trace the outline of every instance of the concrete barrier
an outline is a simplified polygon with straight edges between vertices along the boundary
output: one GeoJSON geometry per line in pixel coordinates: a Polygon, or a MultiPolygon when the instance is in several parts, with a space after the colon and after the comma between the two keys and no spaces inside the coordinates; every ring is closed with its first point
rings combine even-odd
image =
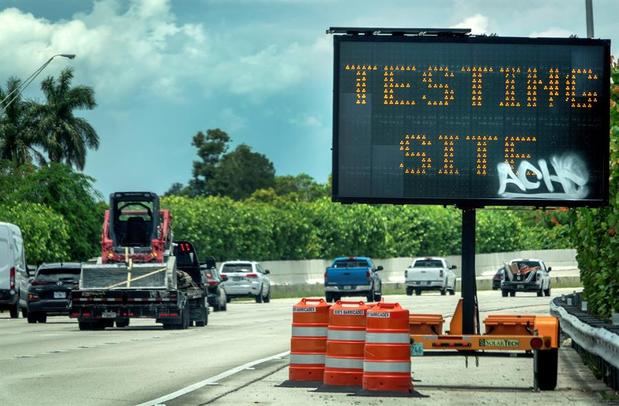
{"type": "MultiPolygon", "coordinates": [[[[552,267],[554,273],[578,273],[578,265],[576,259],[576,250],[572,249],[555,250],[521,251],[515,252],[480,254],[476,255],[476,276],[481,277],[491,277],[503,263],[515,258],[536,258],[544,260],[547,266],[552,267]]],[[[282,261],[263,261],[262,265],[271,271],[271,279],[274,285],[294,285],[323,283],[325,269],[331,264],[332,260],[312,259],[314,260],[282,261]]],[[[404,283],[404,271],[411,263],[413,257],[399,257],[401,258],[374,259],[375,266],[382,265],[384,269],[381,276],[384,283],[404,283]]],[[[461,256],[447,256],[446,259],[452,264],[457,265],[456,274],[460,278],[461,262],[461,256]]]]}

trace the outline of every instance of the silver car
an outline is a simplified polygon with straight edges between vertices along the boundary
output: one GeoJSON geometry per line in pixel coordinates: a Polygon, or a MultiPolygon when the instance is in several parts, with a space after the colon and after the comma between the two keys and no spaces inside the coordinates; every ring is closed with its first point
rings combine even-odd
{"type": "Polygon", "coordinates": [[[250,296],[255,298],[256,303],[266,303],[270,302],[271,294],[271,284],[268,275],[270,271],[262,267],[258,262],[236,260],[238,261],[227,261],[221,264],[220,271],[220,275],[226,275],[228,279],[224,283],[226,293],[229,298],[250,296]]]}

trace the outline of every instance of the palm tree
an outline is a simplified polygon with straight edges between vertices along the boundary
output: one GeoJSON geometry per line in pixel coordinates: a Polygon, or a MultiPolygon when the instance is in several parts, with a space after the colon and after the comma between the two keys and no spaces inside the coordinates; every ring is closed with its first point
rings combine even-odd
{"type": "Polygon", "coordinates": [[[44,156],[34,147],[42,145],[33,126],[32,116],[35,105],[32,101],[24,101],[21,97],[21,93],[19,89],[21,82],[18,78],[10,78],[7,82],[6,91],[0,88],[0,100],[5,101],[0,106],[0,159],[9,160],[14,162],[18,165],[32,162],[33,155],[40,162],[44,162],[44,156]],[[16,95],[6,100],[7,96],[12,94],[16,95]]]}
{"type": "Polygon", "coordinates": [[[99,145],[99,138],[95,130],[85,119],[73,115],[74,110],[85,109],[93,109],[96,105],[93,88],[86,86],[78,86],[72,87],[73,71],[70,67],[61,72],[59,78],[55,79],[51,76],[45,79],[41,84],[41,88],[46,98],[46,103],[37,107],[35,116],[37,121],[38,133],[51,162],[64,162],[75,167],[80,170],[84,169],[87,149],[97,149],[99,145]]]}

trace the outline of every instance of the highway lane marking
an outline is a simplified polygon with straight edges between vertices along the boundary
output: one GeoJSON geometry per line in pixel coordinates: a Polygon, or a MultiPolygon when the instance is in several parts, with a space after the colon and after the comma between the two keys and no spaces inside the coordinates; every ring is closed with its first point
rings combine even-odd
{"type": "Polygon", "coordinates": [[[212,385],[216,384],[221,380],[248,369],[251,369],[257,365],[269,361],[281,358],[285,356],[289,355],[290,351],[286,351],[275,355],[250,362],[223,372],[217,375],[193,384],[171,393],[152,400],[136,405],[139,406],[153,406],[160,405],[167,401],[180,397],[208,385],[212,385]]]}

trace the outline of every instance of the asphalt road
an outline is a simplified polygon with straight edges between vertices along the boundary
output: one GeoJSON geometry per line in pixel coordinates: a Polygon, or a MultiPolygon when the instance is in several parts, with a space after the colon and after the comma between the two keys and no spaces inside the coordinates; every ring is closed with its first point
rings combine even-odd
{"type": "MultiPolygon", "coordinates": [[[[7,313],[0,313],[0,404],[21,405],[131,405],[151,401],[200,381],[215,377],[202,387],[165,403],[172,404],[228,403],[251,383],[258,384],[281,375],[287,362],[284,357],[256,365],[243,367],[241,371],[225,378],[216,376],[240,366],[287,351],[290,338],[291,306],[299,300],[282,299],[263,304],[232,302],[224,313],[211,313],[208,327],[178,331],[165,330],[150,320],[132,320],[129,328],[98,331],[79,331],[76,322],[65,317],[50,317],[47,324],[29,324],[23,319],[10,320],[7,313]]],[[[549,298],[539,298],[532,294],[520,294],[514,298],[504,298],[496,291],[479,292],[482,320],[486,312],[527,313],[548,313],[549,298]]],[[[420,313],[432,312],[447,315],[455,308],[458,296],[445,296],[429,293],[421,296],[387,296],[385,301],[397,301],[412,311],[420,313]]],[[[532,382],[522,382],[520,376],[510,378],[510,370],[505,370],[506,379],[515,379],[526,389],[532,382]]],[[[270,383],[268,392],[285,396],[285,389],[274,389],[270,383]]],[[[473,375],[462,377],[465,386],[468,379],[475,383],[473,375]]],[[[556,290],[552,294],[572,292],[556,290]]],[[[244,404],[243,400],[235,400],[236,404],[244,404]]],[[[324,399],[314,402],[320,404],[324,399]]]]}

